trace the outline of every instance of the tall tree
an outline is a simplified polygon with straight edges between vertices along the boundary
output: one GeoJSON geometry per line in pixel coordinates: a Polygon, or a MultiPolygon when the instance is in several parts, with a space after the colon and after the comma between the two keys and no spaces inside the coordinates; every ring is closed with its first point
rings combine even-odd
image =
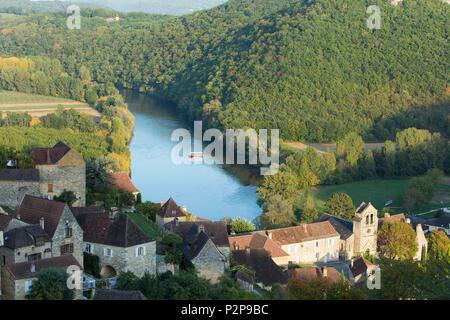
{"type": "Polygon", "coordinates": [[[399,222],[392,222],[386,221],[382,226],[378,233],[378,247],[381,256],[391,259],[408,260],[413,259],[418,249],[418,245],[416,241],[416,234],[410,224],[399,222]]]}
{"type": "Polygon", "coordinates": [[[355,207],[352,199],[348,194],[344,193],[334,193],[331,198],[328,199],[325,204],[325,208],[327,211],[327,213],[349,220],[352,219],[355,212],[355,207]]]}

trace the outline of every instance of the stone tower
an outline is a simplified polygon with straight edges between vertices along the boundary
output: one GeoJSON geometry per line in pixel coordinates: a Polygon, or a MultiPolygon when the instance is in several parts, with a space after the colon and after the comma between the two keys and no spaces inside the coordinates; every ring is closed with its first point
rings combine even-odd
{"type": "Polygon", "coordinates": [[[372,255],[375,255],[377,251],[377,243],[378,221],[377,209],[370,203],[367,204],[363,202],[356,210],[353,222],[354,244],[354,255],[363,254],[368,252],[372,255]]]}

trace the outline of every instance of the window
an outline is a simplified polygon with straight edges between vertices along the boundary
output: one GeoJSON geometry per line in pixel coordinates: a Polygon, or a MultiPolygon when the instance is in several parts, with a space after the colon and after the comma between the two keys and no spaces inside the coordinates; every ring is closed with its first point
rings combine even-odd
{"type": "Polygon", "coordinates": [[[44,254],[44,258],[51,258],[52,256],[52,254],[51,249],[47,248],[46,250],[45,248],[44,254]]]}
{"type": "Polygon", "coordinates": [[[145,256],[146,252],[145,247],[141,246],[141,247],[136,248],[136,257],[145,256]]]}
{"type": "Polygon", "coordinates": [[[74,251],[74,245],[72,244],[68,244],[64,245],[60,247],[61,251],[61,255],[65,255],[72,254],[74,251]]]}
{"type": "Polygon", "coordinates": [[[3,255],[1,258],[1,264],[0,265],[2,266],[6,265],[6,256],[3,255]]]}
{"type": "Polygon", "coordinates": [[[27,295],[30,291],[32,286],[32,280],[26,280],[25,283],[25,292],[27,295]]]}
{"type": "Polygon", "coordinates": [[[370,234],[371,233],[371,229],[367,229],[367,233],[370,234]]]}
{"type": "Polygon", "coordinates": [[[315,245],[317,249],[319,247],[319,243],[320,242],[316,241],[316,245],[315,245]]]}
{"type": "Polygon", "coordinates": [[[374,220],[374,216],[375,215],[371,214],[370,219],[370,223],[373,224],[374,220]]]}
{"type": "Polygon", "coordinates": [[[316,261],[318,261],[320,257],[319,253],[317,252],[315,255],[316,261]]]}
{"type": "Polygon", "coordinates": [[[93,252],[93,245],[89,243],[86,243],[85,249],[85,253],[86,251],[87,253],[92,254],[93,252]]]}
{"type": "Polygon", "coordinates": [[[48,193],[53,193],[54,191],[54,185],[52,184],[48,184],[48,193]]]}
{"type": "Polygon", "coordinates": [[[112,249],[108,248],[105,248],[104,251],[104,256],[107,257],[111,257],[113,256],[113,252],[112,249]]]}
{"type": "Polygon", "coordinates": [[[366,224],[369,224],[369,216],[366,216],[366,224]]]}
{"type": "Polygon", "coordinates": [[[333,239],[328,239],[328,245],[329,247],[333,246],[334,243],[333,239]]]}
{"type": "Polygon", "coordinates": [[[72,228],[68,227],[66,227],[65,230],[65,237],[67,238],[71,238],[72,236],[72,228]]]}
{"type": "Polygon", "coordinates": [[[36,253],[38,254],[34,254],[28,255],[28,262],[31,262],[41,260],[42,255],[40,254],[42,253],[36,253]]]}

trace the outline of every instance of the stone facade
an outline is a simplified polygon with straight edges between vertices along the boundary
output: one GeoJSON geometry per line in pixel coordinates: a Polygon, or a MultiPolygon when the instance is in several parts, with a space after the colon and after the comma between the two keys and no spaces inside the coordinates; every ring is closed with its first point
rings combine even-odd
{"type": "Polygon", "coordinates": [[[296,263],[305,263],[326,262],[335,261],[339,260],[339,246],[340,242],[339,235],[335,235],[337,236],[333,236],[320,239],[315,239],[310,241],[306,241],[299,243],[290,244],[281,246],[282,249],[289,254],[288,261],[296,263]]]}
{"type": "Polygon", "coordinates": [[[11,249],[4,247],[0,247],[0,265],[7,264],[11,264],[23,262],[27,262],[29,260],[29,256],[36,255],[40,255],[42,259],[46,258],[50,258],[52,255],[52,247],[51,242],[46,242],[40,246],[29,246],[21,248],[15,249],[11,249]]]}
{"type": "Polygon", "coordinates": [[[427,252],[428,242],[426,238],[423,230],[421,224],[417,224],[415,229],[416,233],[416,240],[418,247],[417,252],[414,258],[415,260],[420,261],[426,256],[427,252]]]}
{"type": "Polygon", "coordinates": [[[37,181],[0,181],[0,203],[7,206],[12,207],[17,207],[21,203],[23,198],[26,194],[36,196],[40,196],[40,183],[37,181]]]}
{"type": "Polygon", "coordinates": [[[31,286],[32,282],[35,278],[16,280],[14,278],[5,268],[3,268],[2,277],[2,299],[9,300],[24,300],[28,290],[31,286]]]}
{"type": "Polygon", "coordinates": [[[55,165],[36,165],[36,169],[38,169],[40,173],[40,194],[52,200],[54,196],[58,196],[66,190],[74,192],[78,199],[74,204],[74,206],[84,207],[86,203],[86,167],[84,159],[77,153],[71,150],[55,165]]]}
{"type": "Polygon", "coordinates": [[[102,272],[105,277],[109,277],[105,272],[108,268],[110,272],[113,268],[117,276],[121,272],[125,272],[129,271],[134,273],[136,276],[141,277],[146,273],[152,274],[152,275],[156,274],[156,241],[151,242],[126,248],[94,243],[90,243],[84,242],[85,246],[90,245],[90,253],[99,257],[100,261],[100,268],[104,271],[102,272]],[[144,247],[143,255],[139,256],[138,251],[140,247],[144,247]],[[107,249],[111,250],[111,256],[106,256],[107,249]]]}
{"type": "Polygon", "coordinates": [[[224,274],[226,266],[227,260],[225,256],[220,252],[210,238],[203,247],[201,251],[191,260],[191,262],[199,273],[199,276],[211,281],[212,283],[216,283],[220,277],[224,274]]]}
{"type": "Polygon", "coordinates": [[[353,255],[364,254],[368,252],[372,255],[376,255],[377,251],[377,244],[378,222],[378,214],[377,209],[373,207],[370,203],[368,204],[363,203],[356,211],[353,223],[354,245],[353,255]]]}
{"type": "Polygon", "coordinates": [[[79,225],[77,221],[69,207],[66,204],[55,232],[52,238],[52,257],[57,257],[62,255],[61,250],[63,246],[68,245],[73,245],[73,252],[69,253],[74,256],[81,266],[83,266],[83,230],[79,225]],[[69,237],[66,236],[66,229],[71,227],[71,236],[69,237]]]}

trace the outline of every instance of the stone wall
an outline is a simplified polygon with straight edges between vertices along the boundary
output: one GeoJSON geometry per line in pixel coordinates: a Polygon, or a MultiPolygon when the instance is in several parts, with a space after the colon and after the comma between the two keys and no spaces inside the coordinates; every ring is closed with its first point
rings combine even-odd
{"type": "Polygon", "coordinates": [[[23,262],[27,262],[29,255],[37,254],[41,253],[41,257],[42,259],[51,257],[52,250],[51,249],[52,247],[51,242],[45,242],[45,244],[41,246],[36,247],[34,246],[30,246],[22,248],[15,249],[15,250],[4,247],[0,247],[0,262],[5,255],[6,260],[6,264],[11,264],[23,262]],[[48,249],[48,254],[46,257],[45,252],[48,249]]]}
{"type": "Polygon", "coordinates": [[[199,273],[199,276],[209,280],[213,283],[217,282],[219,277],[223,275],[225,271],[226,259],[213,243],[211,239],[209,239],[199,254],[193,259],[191,261],[194,266],[199,273]]]}
{"type": "Polygon", "coordinates": [[[338,236],[331,237],[307,241],[300,243],[285,245],[281,246],[283,250],[290,255],[290,261],[296,263],[305,263],[324,262],[335,261],[339,260],[339,255],[340,237],[338,236]]]}
{"type": "Polygon", "coordinates": [[[85,165],[81,166],[70,166],[48,165],[42,166],[37,166],[37,168],[40,172],[40,193],[44,196],[52,200],[54,196],[58,196],[66,190],[74,192],[78,199],[74,204],[74,206],[85,206],[86,202],[85,198],[86,196],[86,170],[85,165]],[[49,185],[51,184],[53,188],[53,192],[49,192],[49,185]]]}
{"type": "Polygon", "coordinates": [[[140,245],[127,248],[91,243],[92,250],[91,254],[98,256],[100,260],[100,268],[109,266],[115,269],[116,273],[131,271],[132,272],[139,277],[142,277],[145,273],[156,274],[156,241],[151,242],[140,245]],[[136,249],[139,247],[145,247],[145,255],[143,256],[136,257],[136,249]],[[107,248],[112,249],[112,257],[105,256],[104,253],[107,248]]]}
{"type": "Polygon", "coordinates": [[[5,205],[11,207],[15,207],[19,206],[23,199],[26,194],[36,196],[40,196],[40,186],[39,182],[27,181],[0,181],[0,204],[5,205]]]}
{"type": "Polygon", "coordinates": [[[67,205],[66,205],[56,230],[53,236],[52,241],[52,256],[55,257],[61,256],[61,246],[68,244],[73,244],[74,248],[73,255],[82,267],[83,265],[83,230],[79,225],[76,219],[67,205]],[[72,228],[72,237],[66,239],[66,221],[68,226],[72,228]]]}

